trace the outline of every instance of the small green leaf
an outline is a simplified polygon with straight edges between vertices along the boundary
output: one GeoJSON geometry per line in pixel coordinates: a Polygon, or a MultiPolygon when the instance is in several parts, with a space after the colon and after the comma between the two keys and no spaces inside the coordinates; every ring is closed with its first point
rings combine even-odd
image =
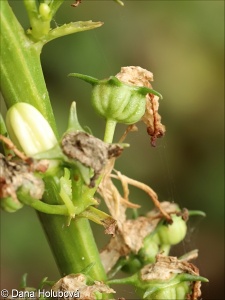
{"type": "Polygon", "coordinates": [[[80,21],[76,22],[72,22],[68,24],[65,24],[61,26],[56,28],[49,31],[48,35],[46,35],[45,40],[41,41],[45,44],[50,41],[57,38],[67,35],[75,33],[93,29],[97,28],[103,25],[103,23],[101,22],[83,21],[80,21]]]}

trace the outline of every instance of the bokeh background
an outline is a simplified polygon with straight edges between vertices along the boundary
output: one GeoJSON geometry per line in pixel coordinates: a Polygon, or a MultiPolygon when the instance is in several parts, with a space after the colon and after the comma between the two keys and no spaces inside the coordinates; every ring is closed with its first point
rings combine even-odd
{"type": "MultiPolygon", "coordinates": [[[[208,278],[210,282],[202,287],[203,299],[224,299],[224,172],[224,10],[224,1],[125,1],[125,7],[121,7],[112,1],[91,1],[85,0],[76,8],[71,7],[72,1],[66,1],[55,17],[53,25],[61,25],[67,22],[83,20],[103,21],[105,25],[97,29],[61,38],[51,42],[45,46],[42,55],[43,69],[60,133],[66,129],[69,108],[72,101],[76,101],[81,125],[88,125],[95,135],[101,138],[104,133],[104,121],[96,115],[90,105],[90,94],[91,88],[88,84],[66,76],[73,71],[104,79],[119,72],[121,66],[137,65],[152,71],[155,79],[153,87],[162,93],[164,98],[160,103],[160,113],[167,130],[166,136],[157,142],[157,148],[152,148],[144,126],[138,124],[139,132],[130,134],[127,140],[131,146],[118,161],[116,167],[129,176],[150,185],[158,194],[161,200],[175,201],[182,207],[202,210],[208,214],[206,218],[194,217],[190,220],[187,238],[176,251],[180,255],[192,249],[199,249],[200,256],[195,263],[200,269],[202,275],[208,278]]],[[[53,280],[58,279],[59,275],[41,227],[34,211],[27,207],[14,214],[1,213],[1,288],[17,288],[23,273],[27,272],[30,286],[37,286],[41,279],[46,276],[53,280]]],[[[15,0],[10,2],[20,21],[26,29],[29,25],[22,1],[15,0]]],[[[131,188],[131,201],[137,202],[143,205],[143,212],[152,207],[151,202],[146,195],[131,188]]],[[[95,226],[95,235],[101,249],[106,240],[101,229],[95,226]]],[[[133,291],[125,287],[119,293],[127,299],[135,299],[133,291]]],[[[126,127],[120,125],[115,136],[117,140],[126,127]]]]}

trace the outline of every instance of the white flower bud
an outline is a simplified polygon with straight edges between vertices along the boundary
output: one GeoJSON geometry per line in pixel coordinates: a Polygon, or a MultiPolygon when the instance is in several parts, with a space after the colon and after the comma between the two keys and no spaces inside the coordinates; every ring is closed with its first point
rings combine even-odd
{"type": "Polygon", "coordinates": [[[47,121],[43,116],[36,108],[31,105],[27,103],[20,102],[13,105],[8,111],[6,117],[6,126],[8,130],[11,139],[16,146],[20,149],[24,151],[26,155],[31,156],[36,154],[50,149],[57,144],[57,140],[53,131],[51,127],[47,121]]]}

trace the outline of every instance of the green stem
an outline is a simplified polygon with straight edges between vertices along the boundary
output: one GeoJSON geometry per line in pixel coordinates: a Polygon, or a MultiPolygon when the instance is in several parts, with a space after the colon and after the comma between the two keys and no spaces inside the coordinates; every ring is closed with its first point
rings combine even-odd
{"type": "Polygon", "coordinates": [[[63,276],[73,273],[78,273],[82,271],[87,266],[94,262],[95,264],[91,269],[88,275],[89,275],[96,280],[106,280],[106,276],[99,257],[99,253],[91,230],[90,225],[88,220],[79,218],[71,221],[70,225],[66,227],[66,221],[65,217],[61,216],[56,216],[39,213],[40,220],[44,228],[53,253],[62,277],[63,276]]]}
{"type": "MultiPolygon", "coordinates": [[[[70,226],[67,226],[68,222],[68,217],[38,213],[41,222],[49,242],[53,254],[61,274],[63,276],[73,273],[79,273],[90,264],[94,262],[95,264],[88,274],[95,280],[106,280],[106,274],[100,259],[100,257],[97,246],[95,242],[91,228],[88,219],[78,218],[69,222],[70,226]]],[[[50,177],[45,179],[46,191],[43,200],[49,204],[60,204],[61,202],[59,195],[57,184],[54,179],[50,177]]]]}
{"type": "Polygon", "coordinates": [[[44,3],[41,3],[37,9],[36,1],[34,0],[23,0],[25,7],[27,11],[30,22],[31,29],[28,30],[28,33],[32,35],[32,38],[36,41],[43,40],[48,33],[50,29],[50,24],[51,20],[50,9],[48,5],[44,3]],[[43,9],[44,6],[44,11],[43,9]],[[47,7],[47,12],[46,10],[47,7]]]}
{"type": "Polygon", "coordinates": [[[112,143],[115,130],[115,129],[117,122],[113,120],[109,119],[107,119],[106,122],[105,133],[104,138],[104,142],[108,143],[112,143]]]}
{"type": "Polygon", "coordinates": [[[38,13],[37,4],[35,0],[23,0],[24,5],[27,11],[30,22],[31,27],[35,26],[34,21],[38,19],[38,13]]]}

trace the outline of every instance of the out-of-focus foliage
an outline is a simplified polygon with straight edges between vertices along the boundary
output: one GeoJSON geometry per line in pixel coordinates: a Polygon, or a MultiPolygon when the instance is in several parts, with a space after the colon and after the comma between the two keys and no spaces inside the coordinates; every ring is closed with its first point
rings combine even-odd
{"type": "MultiPolygon", "coordinates": [[[[123,8],[110,1],[83,1],[78,7],[73,8],[70,1],[66,1],[55,17],[55,24],[63,24],[70,21],[89,20],[105,22],[104,26],[98,29],[61,38],[46,45],[42,54],[43,69],[60,132],[66,130],[69,108],[72,101],[76,101],[80,121],[82,125],[88,125],[96,136],[102,138],[104,122],[94,112],[90,104],[90,86],[66,75],[72,72],[87,74],[97,78],[103,78],[118,73],[121,66],[138,65],[153,72],[155,81],[153,88],[162,93],[164,98],[160,103],[159,111],[167,128],[166,136],[157,142],[157,148],[152,148],[144,126],[139,125],[139,133],[131,133],[127,140],[131,145],[118,161],[116,168],[134,178],[149,184],[158,194],[161,200],[173,200],[181,206],[191,209],[200,209],[206,212],[207,219],[195,218],[190,225],[188,238],[177,253],[182,254],[190,249],[199,248],[200,254],[197,263],[203,276],[207,277],[211,283],[203,285],[203,299],[222,299],[223,273],[223,213],[224,155],[223,140],[224,56],[224,1],[127,1],[123,8]]],[[[40,226],[34,212],[25,209],[15,214],[1,213],[1,242],[2,288],[15,288],[23,272],[29,272],[31,282],[37,283],[44,276],[54,279],[58,279],[58,274],[40,226]]],[[[22,1],[10,1],[25,29],[29,26],[22,1]]],[[[140,203],[146,209],[152,205],[143,194],[132,189],[131,198],[140,203]]],[[[136,296],[122,290],[120,294],[130,300],[136,296]]],[[[102,246],[105,240],[102,230],[97,238],[102,246]]],[[[116,135],[117,141],[125,127],[121,124],[116,135]]]]}

